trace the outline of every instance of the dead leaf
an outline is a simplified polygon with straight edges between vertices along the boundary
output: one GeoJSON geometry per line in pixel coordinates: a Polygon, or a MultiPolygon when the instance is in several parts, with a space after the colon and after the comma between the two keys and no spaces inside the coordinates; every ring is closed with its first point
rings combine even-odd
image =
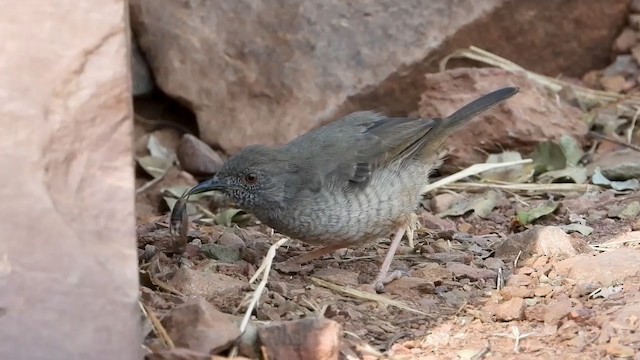
{"type": "Polygon", "coordinates": [[[637,179],[631,179],[624,181],[612,181],[608,179],[602,174],[601,170],[598,166],[594,171],[594,173],[591,180],[593,184],[602,186],[606,186],[618,191],[633,190],[640,190],[640,181],[637,179]]]}
{"type": "Polygon", "coordinates": [[[523,225],[527,225],[532,223],[536,220],[546,215],[553,213],[558,207],[558,203],[551,201],[547,201],[546,203],[527,211],[517,211],[517,219],[519,223],[523,225]]]}
{"type": "Polygon", "coordinates": [[[577,232],[584,236],[588,236],[589,235],[593,232],[593,228],[589,226],[583,224],[577,223],[570,223],[572,224],[564,225],[560,225],[559,227],[563,230],[568,233],[577,232]]]}
{"type": "Polygon", "coordinates": [[[247,214],[243,210],[239,209],[227,209],[218,213],[214,219],[215,224],[222,225],[220,226],[230,227],[234,222],[238,222],[242,220],[242,215],[247,214]]]}
{"type": "MultiPolygon", "coordinates": [[[[166,196],[172,196],[170,197],[181,198],[193,187],[181,185],[177,185],[179,186],[174,186],[162,189],[162,193],[166,196]]],[[[195,194],[189,194],[188,198],[190,202],[196,202],[202,199],[207,198],[212,196],[212,193],[208,192],[203,193],[195,194]]]]}
{"type": "Polygon", "coordinates": [[[561,138],[559,143],[549,142],[551,141],[539,143],[534,152],[533,156],[536,173],[542,173],[555,170],[560,170],[570,166],[576,166],[584,154],[577,140],[571,136],[565,135],[561,138]]]}
{"type": "Polygon", "coordinates": [[[471,200],[469,200],[462,198],[461,201],[455,204],[449,209],[438,214],[437,217],[460,216],[470,211],[474,211],[480,218],[484,218],[490,214],[497,204],[498,194],[495,190],[491,190],[471,200]]]}
{"type": "Polygon", "coordinates": [[[537,178],[538,182],[541,183],[567,182],[565,181],[557,181],[560,180],[568,180],[572,181],[577,184],[581,184],[586,183],[587,179],[587,169],[583,167],[569,167],[562,169],[549,171],[542,174],[537,178]]]}
{"type": "Polygon", "coordinates": [[[171,217],[172,216],[176,216],[176,220],[183,213],[189,216],[194,216],[199,214],[197,207],[192,202],[188,201],[188,202],[183,199],[178,199],[168,196],[163,197],[163,198],[172,213],[171,217]],[[175,205],[181,202],[178,207],[175,205]],[[186,213],[184,212],[186,209],[186,213]],[[175,209],[175,215],[174,214],[175,209]]]}
{"type": "Polygon", "coordinates": [[[175,152],[164,146],[160,141],[154,134],[150,134],[148,138],[147,144],[147,148],[151,156],[153,157],[165,159],[172,159],[175,154],[175,152]]]}
{"type": "MultiPolygon", "coordinates": [[[[498,181],[514,183],[524,183],[532,178],[534,171],[534,165],[530,163],[521,165],[485,171],[480,176],[481,179],[487,181],[498,181]]],[[[515,151],[506,151],[499,154],[490,154],[485,163],[500,163],[518,161],[523,159],[520,153],[515,151]]]]}
{"type": "Polygon", "coordinates": [[[612,217],[623,219],[629,219],[636,218],[640,213],[640,201],[635,201],[630,203],[625,206],[614,206],[610,208],[608,212],[608,216],[614,218],[612,217]]]}
{"type": "Polygon", "coordinates": [[[158,178],[164,176],[173,163],[171,159],[164,158],[151,156],[137,157],[136,160],[143,170],[154,178],[158,178]]]}

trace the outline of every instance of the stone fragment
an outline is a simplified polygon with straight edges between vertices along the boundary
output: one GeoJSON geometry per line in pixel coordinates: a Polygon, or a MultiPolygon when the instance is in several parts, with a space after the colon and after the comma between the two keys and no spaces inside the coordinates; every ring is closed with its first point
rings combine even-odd
{"type": "Polygon", "coordinates": [[[337,360],[339,357],[342,332],[342,326],[338,323],[332,320],[315,317],[292,321],[282,322],[258,328],[258,338],[263,350],[262,354],[265,358],[272,359],[311,360],[337,360]]]}
{"type": "Polygon", "coordinates": [[[162,321],[163,326],[165,327],[169,336],[176,346],[206,353],[217,354],[231,346],[240,335],[239,323],[230,316],[221,312],[203,298],[198,297],[189,301],[184,304],[176,306],[162,321]]]}
{"type": "Polygon", "coordinates": [[[496,309],[495,314],[496,320],[501,321],[507,321],[520,320],[524,319],[526,306],[525,299],[515,297],[498,305],[496,309]]]}

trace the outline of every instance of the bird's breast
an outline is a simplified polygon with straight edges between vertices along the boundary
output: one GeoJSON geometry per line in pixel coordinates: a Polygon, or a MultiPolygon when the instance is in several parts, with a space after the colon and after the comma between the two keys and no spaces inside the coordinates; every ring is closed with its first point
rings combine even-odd
{"type": "Polygon", "coordinates": [[[420,189],[427,183],[428,169],[420,166],[416,169],[381,169],[375,171],[366,187],[357,189],[349,186],[327,186],[318,191],[300,191],[285,209],[276,216],[260,219],[265,223],[281,233],[307,243],[321,245],[329,245],[339,242],[347,246],[387,236],[398,227],[405,225],[409,215],[415,211],[421,199],[420,189]]]}

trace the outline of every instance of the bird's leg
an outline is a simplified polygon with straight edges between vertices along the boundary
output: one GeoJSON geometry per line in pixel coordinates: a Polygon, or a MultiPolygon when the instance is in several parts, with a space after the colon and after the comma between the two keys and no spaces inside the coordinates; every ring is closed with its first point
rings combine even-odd
{"type": "Polygon", "coordinates": [[[385,284],[389,282],[402,276],[401,272],[394,272],[390,274],[388,273],[393,259],[401,240],[406,230],[406,227],[402,227],[397,229],[388,250],[384,260],[381,266],[378,274],[376,278],[372,284],[375,290],[379,292],[383,290],[385,284]]]}

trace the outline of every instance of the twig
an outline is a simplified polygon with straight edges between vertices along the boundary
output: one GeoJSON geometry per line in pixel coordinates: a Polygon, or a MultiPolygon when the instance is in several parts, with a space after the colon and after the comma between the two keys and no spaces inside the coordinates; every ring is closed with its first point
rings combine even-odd
{"type": "Polygon", "coordinates": [[[640,107],[638,107],[632,118],[632,120],[629,128],[627,131],[627,144],[631,144],[634,130],[639,116],[640,116],[640,107]]]}
{"type": "Polygon", "coordinates": [[[514,260],[513,265],[514,263],[514,268],[517,268],[517,264],[522,254],[522,251],[519,251],[515,259],[514,260]]]}
{"type": "MultiPolygon", "coordinates": [[[[255,273],[249,281],[249,285],[256,281],[259,276],[262,275],[262,279],[258,284],[253,294],[253,296],[250,302],[240,325],[240,334],[244,333],[251,317],[251,315],[261,295],[267,284],[270,271],[273,260],[276,254],[276,250],[288,240],[287,238],[282,238],[270,247],[262,263],[255,273]]],[[[234,346],[230,353],[230,357],[236,356],[238,351],[237,346],[234,346]]]]}
{"type": "Polygon", "coordinates": [[[629,108],[637,108],[640,104],[640,97],[631,95],[625,95],[612,92],[595,90],[580,86],[575,85],[558,79],[542,75],[529,71],[513,62],[475,46],[470,46],[469,48],[456,50],[441,60],[440,65],[440,71],[444,71],[449,60],[453,58],[466,58],[497,67],[510,72],[523,74],[532,81],[550,90],[556,94],[566,88],[572,89],[578,99],[591,105],[599,105],[613,103],[626,106],[629,108]]]}
{"type": "Polygon", "coordinates": [[[627,143],[624,142],[609,136],[591,131],[588,131],[588,136],[595,138],[595,139],[607,141],[615,144],[629,148],[636,151],[640,151],[640,147],[633,144],[627,143]]]}
{"type": "Polygon", "coordinates": [[[175,345],[162,324],[153,311],[145,306],[141,301],[138,301],[139,306],[144,315],[149,319],[153,329],[157,337],[162,341],[163,345],[169,349],[174,349],[175,345]]]}
{"type": "Polygon", "coordinates": [[[158,183],[166,176],[168,172],[171,167],[168,167],[161,175],[149,181],[144,184],[139,188],[136,191],[136,195],[138,195],[144,192],[150,188],[154,185],[158,183]]]}
{"type": "Polygon", "coordinates": [[[526,183],[528,184],[510,184],[488,183],[466,182],[446,185],[444,188],[454,190],[465,190],[465,191],[477,189],[491,189],[489,188],[514,191],[537,192],[542,192],[546,193],[551,192],[587,192],[600,189],[601,187],[597,185],[589,184],[556,183],[544,184],[526,183]]]}
{"type": "Polygon", "coordinates": [[[310,280],[320,286],[339,292],[352,297],[373,301],[392,306],[408,311],[422,315],[429,316],[428,314],[416,309],[410,307],[402,302],[395,300],[390,299],[383,296],[362,291],[355,289],[342,286],[325,281],[311,276],[310,280]]]}
{"type": "Polygon", "coordinates": [[[465,178],[474,175],[490,170],[501,168],[508,167],[530,163],[534,160],[530,159],[524,159],[516,161],[500,163],[484,163],[472,165],[465,169],[439,180],[422,188],[422,192],[423,194],[465,178]]]}

